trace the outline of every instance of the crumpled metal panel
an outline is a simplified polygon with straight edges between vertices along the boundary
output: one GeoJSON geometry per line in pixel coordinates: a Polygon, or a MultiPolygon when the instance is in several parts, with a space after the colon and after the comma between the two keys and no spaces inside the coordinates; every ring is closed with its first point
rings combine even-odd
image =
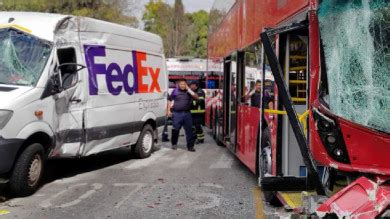
{"type": "Polygon", "coordinates": [[[323,203],[317,210],[317,216],[324,217],[328,214],[336,214],[340,218],[374,218],[379,215],[390,206],[390,186],[385,184],[383,180],[379,179],[375,182],[370,180],[365,177],[362,177],[357,180],[345,188],[340,191],[323,203]]]}

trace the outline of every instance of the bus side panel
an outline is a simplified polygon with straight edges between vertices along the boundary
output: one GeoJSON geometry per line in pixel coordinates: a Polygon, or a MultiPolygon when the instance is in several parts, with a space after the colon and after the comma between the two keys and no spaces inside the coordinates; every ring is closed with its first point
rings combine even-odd
{"type": "Polygon", "coordinates": [[[256,173],[257,145],[258,139],[258,133],[260,121],[260,113],[259,108],[242,105],[238,106],[238,128],[237,151],[237,157],[254,173],[256,173]]]}

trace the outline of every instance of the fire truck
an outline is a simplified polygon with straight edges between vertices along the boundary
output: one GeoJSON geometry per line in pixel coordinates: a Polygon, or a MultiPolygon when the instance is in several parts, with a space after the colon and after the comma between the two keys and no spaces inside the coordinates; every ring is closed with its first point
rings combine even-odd
{"type": "Polygon", "coordinates": [[[210,14],[210,24],[208,50],[209,59],[223,64],[223,77],[220,83],[221,89],[212,108],[216,109],[212,120],[209,124],[218,143],[224,145],[255,174],[259,175],[259,183],[267,201],[277,201],[300,213],[316,214],[320,217],[331,216],[359,218],[389,217],[390,197],[390,73],[390,2],[386,0],[274,0],[216,0],[210,14]],[[258,68],[262,84],[261,107],[253,107],[248,102],[246,91],[247,75],[250,68],[258,68]],[[270,84],[266,79],[266,70],[271,71],[274,80],[271,91],[267,91],[270,84]]]}

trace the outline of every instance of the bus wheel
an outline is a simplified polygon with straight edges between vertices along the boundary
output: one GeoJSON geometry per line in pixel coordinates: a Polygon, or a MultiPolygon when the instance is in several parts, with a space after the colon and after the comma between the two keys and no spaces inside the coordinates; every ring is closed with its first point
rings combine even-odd
{"type": "Polygon", "coordinates": [[[335,182],[336,170],[330,167],[324,167],[324,172],[322,178],[322,183],[325,189],[325,191],[326,195],[330,197],[332,194],[334,187],[335,182]]]}
{"type": "Polygon", "coordinates": [[[45,159],[44,150],[43,145],[35,143],[27,147],[22,153],[17,160],[12,174],[10,178],[9,184],[11,190],[15,195],[23,197],[31,195],[38,189],[39,183],[42,177],[45,159]]]}
{"type": "Polygon", "coordinates": [[[216,119],[214,119],[214,123],[211,122],[212,131],[212,135],[214,140],[217,140],[217,132],[216,129],[217,131],[216,127],[216,123],[217,123],[216,119]]]}
{"type": "Polygon", "coordinates": [[[146,125],[145,125],[141,133],[137,142],[137,143],[133,149],[133,151],[137,157],[142,159],[150,156],[154,147],[154,131],[152,127],[148,124],[146,125]]]}
{"type": "Polygon", "coordinates": [[[215,140],[218,146],[224,146],[223,142],[220,139],[220,132],[219,134],[220,130],[219,121],[218,122],[219,118],[217,116],[215,123],[215,127],[214,125],[215,129],[215,140]]]}

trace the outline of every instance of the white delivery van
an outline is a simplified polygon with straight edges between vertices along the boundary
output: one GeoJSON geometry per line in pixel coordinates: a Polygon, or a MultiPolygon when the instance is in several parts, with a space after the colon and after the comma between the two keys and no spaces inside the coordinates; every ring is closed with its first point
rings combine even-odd
{"type": "Polygon", "coordinates": [[[13,192],[21,196],[32,194],[37,189],[46,158],[74,158],[86,156],[121,147],[131,147],[140,158],[149,157],[157,140],[158,129],[163,126],[166,113],[168,82],[165,60],[163,53],[162,39],[156,35],[127,27],[89,18],[41,13],[17,12],[0,12],[0,177],[3,181],[8,181],[13,192]]]}

